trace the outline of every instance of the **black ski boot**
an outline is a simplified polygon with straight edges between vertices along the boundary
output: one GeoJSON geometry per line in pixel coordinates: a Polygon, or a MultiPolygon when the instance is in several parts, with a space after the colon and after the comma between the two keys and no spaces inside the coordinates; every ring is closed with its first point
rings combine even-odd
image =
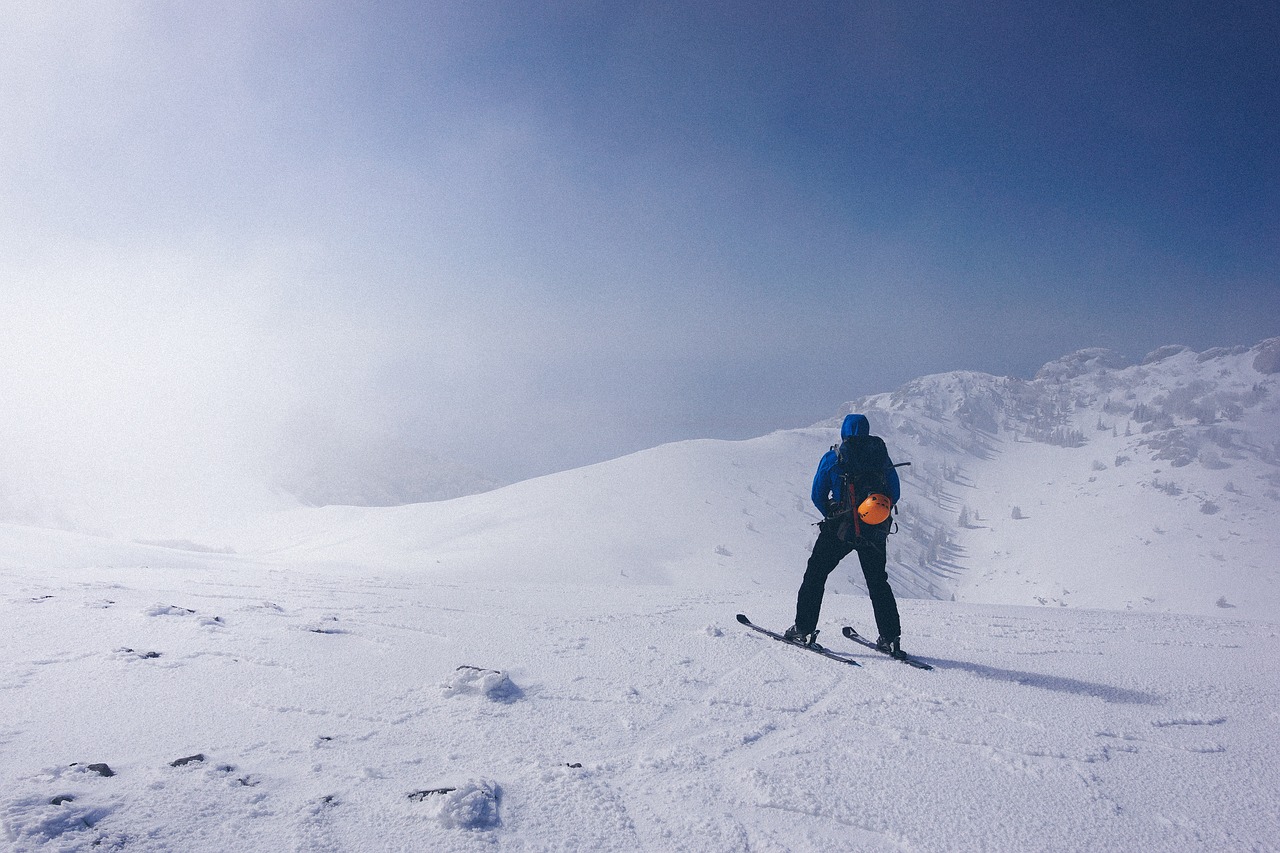
{"type": "Polygon", "coordinates": [[[888,638],[881,636],[876,640],[876,646],[877,650],[899,659],[905,658],[905,654],[902,651],[900,643],[900,637],[888,638]]]}
{"type": "Polygon", "coordinates": [[[799,631],[794,624],[784,632],[783,636],[786,641],[796,643],[807,646],[817,646],[816,639],[819,632],[817,629],[807,633],[799,631]]]}

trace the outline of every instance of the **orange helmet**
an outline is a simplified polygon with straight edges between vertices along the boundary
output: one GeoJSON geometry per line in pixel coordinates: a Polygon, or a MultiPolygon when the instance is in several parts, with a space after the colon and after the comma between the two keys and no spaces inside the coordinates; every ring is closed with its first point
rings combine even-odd
{"type": "Polygon", "coordinates": [[[867,524],[876,525],[884,522],[889,518],[892,504],[889,498],[882,494],[875,493],[870,495],[859,505],[857,512],[860,519],[867,524]]]}

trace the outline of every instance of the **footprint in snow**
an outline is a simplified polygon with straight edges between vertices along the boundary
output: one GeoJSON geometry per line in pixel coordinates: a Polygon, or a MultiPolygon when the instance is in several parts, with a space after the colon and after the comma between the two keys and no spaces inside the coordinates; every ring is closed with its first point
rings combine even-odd
{"type": "Polygon", "coordinates": [[[187,608],[181,607],[174,605],[156,604],[144,609],[144,615],[155,617],[166,616],[186,617],[195,615],[197,611],[187,608]]]}
{"type": "Polygon", "coordinates": [[[246,611],[263,611],[282,614],[286,611],[282,606],[270,601],[262,601],[262,602],[245,606],[239,609],[246,611]]]}
{"type": "Polygon", "coordinates": [[[0,806],[0,824],[8,841],[13,842],[15,850],[55,849],[62,850],[99,848],[109,850],[122,848],[128,839],[121,833],[101,830],[98,825],[113,814],[113,808],[78,802],[74,795],[62,794],[49,799],[35,795],[18,798],[0,806]]]}
{"type": "MultiPolygon", "coordinates": [[[[176,617],[185,618],[197,616],[197,611],[192,609],[173,605],[156,604],[144,609],[144,615],[155,617],[176,617]]],[[[200,627],[211,628],[222,628],[226,626],[222,616],[199,616],[197,623],[200,627]]]]}
{"type": "Polygon", "coordinates": [[[146,651],[142,651],[127,647],[123,647],[113,650],[116,655],[124,659],[154,659],[162,657],[162,653],[152,650],[146,651]]]}
{"type": "Polygon", "coordinates": [[[335,616],[331,621],[327,621],[306,627],[303,629],[311,633],[327,635],[338,635],[351,634],[350,630],[339,627],[335,624],[337,620],[335,616]]]}

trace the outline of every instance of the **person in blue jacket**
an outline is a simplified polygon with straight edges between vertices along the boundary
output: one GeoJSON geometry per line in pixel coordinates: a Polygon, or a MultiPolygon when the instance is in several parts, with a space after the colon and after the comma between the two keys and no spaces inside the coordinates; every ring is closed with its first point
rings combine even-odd
{"type": "MultiPolygon", "coordinates": [[[[855,509],[843,505],[840,451],[833,447],[820,460],[813,483],[811,499],[824,517],[798,593],[794,625],[785,634],[787,638],[808,644],[814,641],[826,581],[829,575],[848,554],[856,550],[870,597],[879,635],[877,646],[890,654],[901,655],[900,639],[901,627],[896,601],[886,571],[887,558],[886,545],[891,521],[888,517],[881,524],[853,523],[855,509]]],[[[883,452],[878,486],[896,507],[900,495],[900,479],[887,452],[883,452]]],[[[842,445],[846,445],[853,436],[871,436],[869,421],[863,414],[848,414],[841,426],[842,445]]]]}

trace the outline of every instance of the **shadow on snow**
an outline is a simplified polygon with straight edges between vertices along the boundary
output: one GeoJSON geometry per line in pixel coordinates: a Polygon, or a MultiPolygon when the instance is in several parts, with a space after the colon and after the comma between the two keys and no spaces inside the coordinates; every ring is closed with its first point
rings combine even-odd
{"type": "Polygon", "coordinates": [[[1164,698],[1157,694],[1059,676],[1003,669],[975,663],[934,658],[920,658],[941,669],[953,669],[966,671],[987,679],[1009,682],[1049,690],[1098,698],[1110,703],[1125,704],[1152,705],[1161,703],[1164,698]]]}

